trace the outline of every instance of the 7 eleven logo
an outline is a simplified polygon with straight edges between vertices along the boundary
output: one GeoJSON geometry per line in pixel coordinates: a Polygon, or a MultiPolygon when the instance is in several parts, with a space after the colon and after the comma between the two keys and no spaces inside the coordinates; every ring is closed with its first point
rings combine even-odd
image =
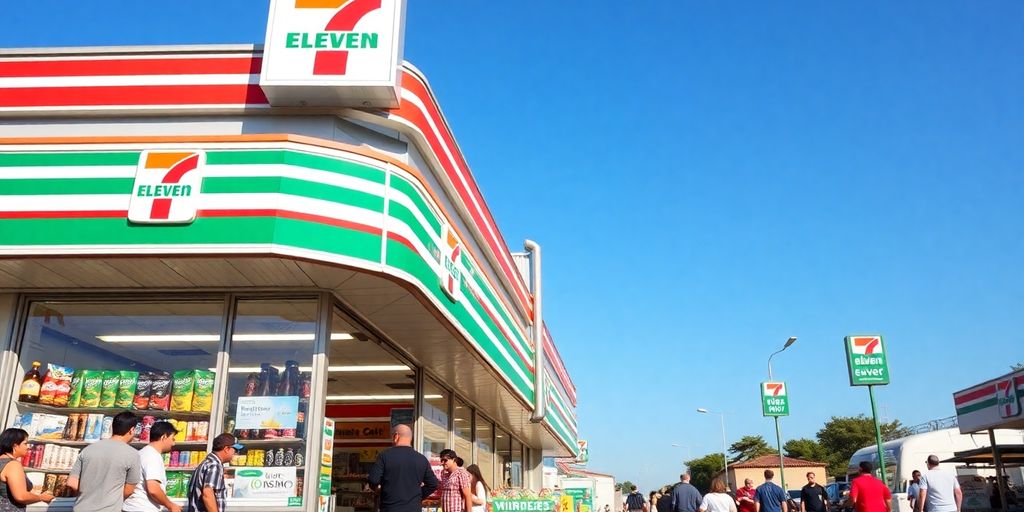
{"type": "Polygon", "coordinates": [[[128,221],[135,223],[157,223],[178,224],[191,222],[196,218],[198,198],[202,180],[201,169],[205,162],[206,154],[202,151],[145,151],[141,153],[137,169],[128,211],[128,221]]]}
{"type": "Polygon", "coordinates": [[[859,337],[855,336],[851,338],[851,349],[854,354],[863,355],[873,355],[882,353],[882,350],[880,337],[876,336],[863,336],[859,337]]]}
{"type": "Polygon", "coordinates": [[[440,279],[442,289],[448,297],[457,302],[460,298],[461,284],[461,271],[459,267],[459,262],[461,258],[462,249],[461,244],[454,232],[447,224],[442,229],[441,251],[438,272],[440,279]]]}
{"type": "Polygon", "coordinates": [[[1010,418],[1020,415],[1020,402],[1017,393],[1015,382],[1015,378],[1012,376],[1002,381],[996,383],[997,405],[1001,418],[1010,418]]]}
{"type": "Polygon", "coordinates": [[[780,382],[776,383],[768,382],[770,383],[764,383],[764,388],[763,392],[764,396],[770,396],[775,397],[782,396],[786,396],[785,384],[780,382]]]}

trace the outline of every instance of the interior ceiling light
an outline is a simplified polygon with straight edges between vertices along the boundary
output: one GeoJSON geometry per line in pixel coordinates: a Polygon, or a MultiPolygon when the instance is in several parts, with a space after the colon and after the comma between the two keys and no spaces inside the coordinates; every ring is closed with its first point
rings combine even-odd
{"type": "MultiPolygon", "coordinates": [[[[386,372],[409,371],[410,367],[402,365],[344,365],[340,366],[328,366],[328,372],[333,373],[350,373],[373,372],[386,372]]],[[[256,366],[229,367],[229,373],[257,373],[261,371],[261,367],[256,366]]],[[[300,366],[299,370],[303,372],[308,372],[312,371],[312,366],[300,366]]]]}
{"type": "MultiPolygon", "coordinates": [[[[220,335],[206,334],[163,334],[161,335],[104,335],[96,336],[99,340],[110,343],[135,343],[158,342],[213,342],[220,341],[220,335]]],[[[232,341],[312,341],[316,338],[313,333],[284,334],[259,333],[255,334],[236,334],[232,336],[232,341]]],[[[347,333],[332,333],[329,338],[333,341],[354,340],[354,335],[347,333]]]]}
{"type": "MultiPolygon", "coordinates": [[[[332,401],[367,401],[390,400],[412,400],[416,397],[413,395],[328,395],[325,400],[332,401]]],[[[424,398],[431,399],[435,399],[442,398],[442,395],[425,395],[424,398]]]]}

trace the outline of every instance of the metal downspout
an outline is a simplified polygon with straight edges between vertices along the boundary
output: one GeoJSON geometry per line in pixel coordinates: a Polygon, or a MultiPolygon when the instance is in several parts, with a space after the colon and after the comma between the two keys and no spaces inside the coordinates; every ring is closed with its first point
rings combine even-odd
{"type": "Polygon", "coordinates": [[[546,415],[546,401],[544,345],[543,341],[544,327],[542,311],[541,264],[541,246],[528,238],[524,243],[524,248],[530,254],[531,272],[531,287],[533,295],[533,313],[532,336],[534,348],[534,367],[535,371],[534,382],[534,406],[530,421],[536,423],[542,422],[546,415]]]}

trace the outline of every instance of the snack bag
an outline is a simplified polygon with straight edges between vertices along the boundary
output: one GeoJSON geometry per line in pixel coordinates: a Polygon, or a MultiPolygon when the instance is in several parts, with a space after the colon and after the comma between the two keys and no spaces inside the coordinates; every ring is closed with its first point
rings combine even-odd
{"type": "Polygon", "coordinates": [[[147,409],[149,405],[153,374],[150,372],[142,372],[139,376],[133,401],[133,405],[136,410],[143,410],[147,409]]]}
{"type": "Polygon", "coordinates": [[[194,394],[195,374],[195,370],[181,370],[173,373],[173,389],[170,410],[178,412],[190,412],[194,394]]]}
{"type": "Polygon", "coordinates": [[[114,406],[116,400],[120,378],[120,371],[103,371],[102,389],[99,402],[99,407],[104,408],[109,408],[114,406]]]}
{"type": "Polygon", "coordinates": [[[114,406],[120,408],[128,408],[133,405],[137,387],[137,383],[140,375],[139,372],[123,370],[119,372],[118,390],[116,396],[114,406]]]}
{"type": "Polygon", "coordinates": [[[71,408],[75,408],[80,407],[82,393],[84,386],[84,376],[85,370],[76,370],[74,373],[72,378],[67,406],[71,408]]]}
{"type": "Polygon", "coordinates": [[[82,378],[83,385],[79,407],[90,408],[94,408],[99,406],[100,399],[102,391],[104,374],[103,370],[84,370],[82,378]]]}
{"type": "Polygon", "coordinates": [[[50,363],[47,366],[47,373],[42,384],[38,403],[42,405],[48,405],[53,406],[56,395],[59,387],[66,375],[70,378],[74,370],[70,368],[50,363]]]}
{"type": "Polygon", "coordinates": [[[183,494],[181,472],[171,471],[166,474],[167,479],[166,488],[166,493],[168,497],[178,497],[183,494]]]}
{"type": "Polygon", "coordinates": [[[67,407],[71,388],[72,378],[74,372],[73,368],[65,367],[63,373],[59,376],[53,402],[54,407],[67,407]]]}
{"type": "Polygon", "coordinates": [[[151,386],[150,397],[148,407],[151,410],[159,410],[166,411],[169,409],[171,398],[171,376],[168,372],[153,372],[151,386]]]}
{"type": "Polygon", "coordinates": [[[211,412],[212,407],[215,373],[212,371],[200,369],[194,370],[194,393],[191,405],[191,410],[195,412],[211,412]]]}

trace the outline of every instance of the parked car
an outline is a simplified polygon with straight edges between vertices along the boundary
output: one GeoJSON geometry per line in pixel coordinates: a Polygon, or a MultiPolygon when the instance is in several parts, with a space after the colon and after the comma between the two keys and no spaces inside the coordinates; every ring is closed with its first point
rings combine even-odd
{"type": "Polygon", "coordinates": [[[853,512],[853,505],[849,498],[850,484],[847,482],[835,482],[830,484],[826,485],[825,489],[829,500],[829,509],[834,512],[853,512]]]}
{"type": "Polygon", "coordinates": [[[788,494],[787,505],[790,511],[795,512],[799,512],[800,508],[801,500],[801,490],[787,490],[788,494]]]}

